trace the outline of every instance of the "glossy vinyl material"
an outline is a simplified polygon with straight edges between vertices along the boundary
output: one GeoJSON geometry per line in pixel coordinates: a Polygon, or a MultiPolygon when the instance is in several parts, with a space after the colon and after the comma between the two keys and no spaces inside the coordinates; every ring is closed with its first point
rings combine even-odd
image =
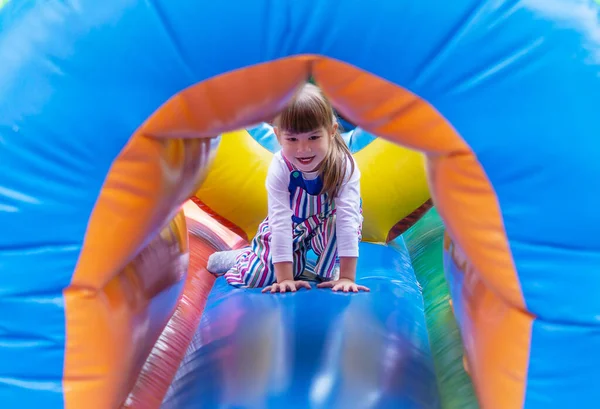
{"type": "Polygon", "coordinates": [[[174,313],[153,348],[122,408],[127,409],[158,409],[162,401],[199,323],[210,292],[215,281],[215,277],[206,271],[205,267],[209,256],[216,250],[224,250],[244,246],[245,242],[238,236],[212,218],[192,201],[187,201],[184,206],[186,224],[189,230],[189,269],[181,297],[174,313]]]}
{"type": "MultiPolygon", "coordinates": [[[[361,172],[361,191],[364,220],[362,232],[362,241],[384,243],[401,233],[397,227],[406,224],[408,215],[430,198],[424,166],[424,155],[397,145],[368,133],[356,127],[344,137],[361,172]]],[[[267,213],[267,198],[265,179],[274,151],[278,151],[278,143],[272,127],[264,122],[255,126],[222,135],[215,159],[203,184],[195,193],[195,198],[207,206],[215,213],[243,231],[245,238],[251,239],[267,213]]]]}
{"type": "Polygon", "coordinates": [[[465,371],[462,339],[453,313],[452,306],[448,285],[444,276],[442,250],[443,246],[444,228],[436,208],[432,208],[415,224],[407,230],[403,236],[393,241],[390,245],[401,248],[405,245],[410,256],[414,271],[423,293],[425,311],[432,354],[443,408],[456,409],[478,409],[479,407],[470,377],[465,371]]]}
{"type": "MultiPolygon", "coordinates": [[[[106,402],[122,402],[145,353],[132,340],[162,326],[168,312],[149,321],[132,319],[150,312],[152,301],[140,310],[102,296],[124,271],[179,211],[179,206],[197,190],[210,165],[214,145],[205,139],[267,120],[286,104],[301,82],[312,76],[344,117],[367,132],[425,153],[431,195],[448,231],[445,247],[451,293],[477,395],[484,409],[551,409],[569,407],[594,407],[600,399],[600,321],[600,244],[599,143],[598,98],[600,94],[600,7],[593,0],[547,0],[379,1],[372,4],[350,0],[262,0],[182,1],[87,0],[73,1],[11,0],[0,8],[0,311],[9,311],[0,317],[0,401],[7,406],[106,409],[106,402]],[[121,312],[100,314],[104,325],[96,325],[98,306],[121,312]],[[96,348],[96,339],[110,339],[112,347],[96,348]]],[[[143,296],[138,287],[123,285],[122,300],[131,301],[143,296]]],[[[178,301],[178,291],[160,293],[168,306],[178,301]]],[[[385,195],[392,180],[382,176],[378,195],[385,195]]],[[[376,164],[386,170],[398,157],[376,164]]]]}
{"type": "Polygon", "coordinates": [[[223,279],[218,279],[209,298],[199,327],[161,409],[240,408],[294,408],[311,409],[320,408],[439,409],[439,397],[424,317],[422,296],[405,249],[400,252],[386,246],[362,242],[357,281],[372,288],[370,293],[346,294],[313,288],[293,294],[263,294],[258,290],[240,290],[229,287],[223,279]]]}

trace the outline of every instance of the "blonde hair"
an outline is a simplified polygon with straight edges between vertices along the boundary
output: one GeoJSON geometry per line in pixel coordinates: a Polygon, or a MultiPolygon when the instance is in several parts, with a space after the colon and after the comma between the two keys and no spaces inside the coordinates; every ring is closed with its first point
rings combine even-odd
{"type": "MultiPolygon", "coordinates": [[[[288,105],[274,120],[274,125],[284,132],[295,134],[310,132],[325,127],[329,132],[337,121],[333,107],[318,87],[308,82],[294,97],[288,105]]],[[[351,164],[351,175],[355,170],[352,155],[341,134],[338,126],[333,137],[326,155],[319,168],[319,174],[323,183],[322,193],[326,194],[331,198],[336,197],[344,180],[347,158],[351,164]]]]}

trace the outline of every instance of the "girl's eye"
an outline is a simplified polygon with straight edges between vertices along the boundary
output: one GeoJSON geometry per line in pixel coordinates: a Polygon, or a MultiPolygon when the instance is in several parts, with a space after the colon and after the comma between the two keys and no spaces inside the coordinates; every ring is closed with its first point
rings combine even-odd
{"type": "Polygon", "coordinates": [[[286,139],[290,142],[294,142],[298,139],[296,138],[288,138],[286,139]]]}
{"type": "Polygon", "coordinates": [[[313,136],[312,136],[308,139],[311,140],[316,140],[320,138],[320,135],[315,135],[313,136]]]}

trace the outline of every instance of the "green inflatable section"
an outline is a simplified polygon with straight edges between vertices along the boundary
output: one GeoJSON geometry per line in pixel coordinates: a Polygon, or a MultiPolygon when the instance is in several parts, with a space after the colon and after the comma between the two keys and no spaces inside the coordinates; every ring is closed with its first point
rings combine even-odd
{"type": "Polygon", "coordinates": [[[443,409],[478,409],[479,407],[470,377],[465,373],[463,365],[463,351],[462,342],[458,327],[449,303],[450,297],[444,273],[443,262],[443,240],[444,226],[436,209],[433,208],[414,225],[395,241],[389,244],[401,246],[405,245],[408,250],[416,277],[422,288],[427,325],[429,336],[443,409]]]}

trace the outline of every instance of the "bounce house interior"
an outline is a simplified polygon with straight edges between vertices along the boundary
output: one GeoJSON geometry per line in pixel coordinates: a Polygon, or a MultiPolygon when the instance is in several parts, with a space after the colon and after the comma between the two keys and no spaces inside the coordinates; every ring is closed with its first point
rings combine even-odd
{"type": "Polygon", "coordinates": [[[517,409],[594,408],[600,400],[600,273],[600,195],[597,186],[600,169],[600,6],[593,0],[518,0],[394,1],[184,0],[1,0],[0,11],[0,408],[64,409],[332,408],[357,409],[517,409]],[[265,178],[272,155],[280,149],[270,122],[306,81],[314,81],[330,99],[344,126],[343,136],[360,169],[364,222],[356,280],[371,291],[353,294],[314,289],[274,295],[233,287],[206,271],[207,259],[213,252],[246,247],[267,213],[265,178]]]}

